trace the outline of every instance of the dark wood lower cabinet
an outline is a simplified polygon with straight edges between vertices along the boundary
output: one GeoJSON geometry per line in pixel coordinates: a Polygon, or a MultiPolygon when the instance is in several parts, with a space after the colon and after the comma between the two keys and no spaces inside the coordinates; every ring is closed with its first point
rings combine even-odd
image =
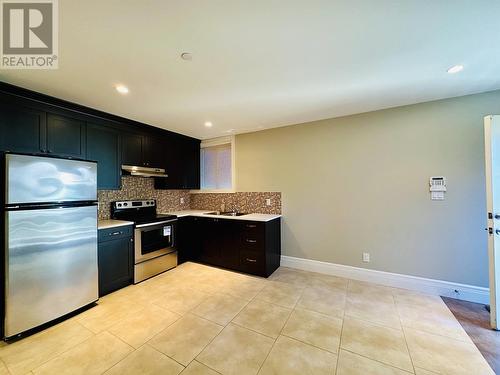
{"type": "Polygon", "coordinates": [[[281,222],[279,218],[268,222],[254,222],[242,220],[194,217],[186,217],[179,220],[177,245],[179,253],[179,263],[191,260],[252,274],[267,277],[273,273],[280,265],[281,249],[281,222]]]}
{"type": "Polygon", "coordinates": [[[118,227],[99,230],[98,257],[99,283],[99,296],[103,296],[111,292],[124,287],[133,283],[133,276],[134,268],[133,253],[134,249],[133,244],[133,226],[127,226],[123,227],[118,227]]]}

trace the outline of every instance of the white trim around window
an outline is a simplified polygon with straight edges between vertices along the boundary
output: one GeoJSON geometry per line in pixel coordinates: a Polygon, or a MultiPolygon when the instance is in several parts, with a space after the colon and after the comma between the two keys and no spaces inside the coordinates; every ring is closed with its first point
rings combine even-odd
{"type": "Polygon", "coordinates": [[[201,190],[194,190],[191,192],[198,193],[222,193],[235,192],[235,175],[236,177],[235,168],[235,136],[225,136],[227,137],[222,137],[205,140],[202,141],[200,147],[201,147],[200,160],[200,171],[201,175],[200,178],[201,190]],[[231,151],[231,187],[227,189],[203,189],[203,176],[204,170],[203,149],[213,147],[222,146],[224,145],[230,145],[231,151]]]}

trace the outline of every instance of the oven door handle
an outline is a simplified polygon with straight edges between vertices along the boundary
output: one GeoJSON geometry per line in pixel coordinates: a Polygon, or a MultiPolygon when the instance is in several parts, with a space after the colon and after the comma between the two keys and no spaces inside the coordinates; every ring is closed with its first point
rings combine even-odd
{"type": "Polygon", "coordinates": [[[136,228],[143,228],[147,227],[160,225],[170,223],[177,221],[177,219],[173,219],[171,220],[163,221],[151,223],[144,224],[138,225],[136,225],[136,228]]]}

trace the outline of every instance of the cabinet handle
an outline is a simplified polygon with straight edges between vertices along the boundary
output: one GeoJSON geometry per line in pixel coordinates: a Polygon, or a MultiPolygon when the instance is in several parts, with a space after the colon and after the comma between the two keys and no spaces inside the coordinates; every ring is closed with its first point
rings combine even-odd
{"type": "Polygon", "coordinates": [[[111,236],[113,236],[122,234],[122,232],[118,231],[119,232],[114,232],[108,234],[111,236]]]}
{"type": "Polygon", "coordinates": [[[249,228],[256,228],[256,225],[254,224],[247,224],[246,227],[249,228]]]}
{"type": "Polygon", "coordinates": [[[246,238],[246,242],[251,243],[257,243],[257,240],[247,239],[246,238]]]}
{"type": "Polygon", "coordinates": [[[255,259],[246,258],[246,261],[253,263],[256,263],[258,261],[255,259]]]}

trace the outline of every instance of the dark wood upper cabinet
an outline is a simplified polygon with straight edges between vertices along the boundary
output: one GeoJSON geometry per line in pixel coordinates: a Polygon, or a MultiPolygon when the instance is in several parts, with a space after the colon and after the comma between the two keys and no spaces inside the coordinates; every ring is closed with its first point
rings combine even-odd
{"type": "Polygon", "coordinates": [[[113,190],[121,188],[121,184],[120,135],[118,131],[113,128],[104,126],[99,124],[87,123],[87,138],[86,142],[87,148],[87,159],[98,162],[97,181],[97,185],[98,189],[104,189],[113,190]]]}
{"type": "Polygon", "coordinates": [[[33,154],[47,154],[64,157],[93,160],[98,161],[98,189],[120,189],[121,164],[129,165],[164,168],[169,177],[155,180],[155,187],[159,189],[198,189],[200,185],[200,141],[196,139],[149,126],[92,109],[0,82],[0,151],[6,151],[33,154]]]}
{"type": "Polygon", "coordinates": [[[32,153],[39,153],[44,151],[46,144],[46,114],[45,112],[21,106],[17,107],[4,103],[0,105],[0,150],[15,152],[32,153]]]}
{"type": "Polygon", "coordinates": [[[28,153],[48,153],[61,156],[80,158],[85,158],[85,135],[86,125],[85,121],[55,114],[13,103],[5,102],[0,105],[0,150],[5,151],[28,153]]]}
{"type": "Polygon", "coordinates": [[[179,136],[171,136],[166,139],[164,147],[166,173],[168,174],[168,178],[155,180],[155,189],[200,189],[200,141],[179,136]]]}
{"type": "Polygon", "coordinates": [[[46,152],[49,153],[64,156],[80,158],[86,158],[85,149],[85,135],[86,125],[85,121],[73,118],[50,113],[47,113],[47,145],[46,152]]]}
{"type": "Polygon", "coordinates": [[[165,168],[165,144],[164,137],[159,135],[157,136],[153,134],[149,135],[145,135],[130,133],[126,133],[122,135],[123,150],[122,148],[122,164],[126,165],[141,166],[155,168],[165,168]]]}
{"type": "Polygon", "coordinates": [[[182,162],[181,153],[182,145],[177,141],[179,137],[170,136],[166,139],[164,148],[165,168],[169,178],[161,178],[155,179],[155,188],[160,189],[182,189],[183,184],[182,177],[182,162]]]}
{"type": "Polygon", "coordinates": [[[189,140],[184,143],[182,150],[182,157],[183,161],[182,165],[183,169],[183,181],[184,189],[200,189],[200,141],[196,140],[189,140]]]}
{"type": "Polygon", "coordinates": [[[142,142],[143,146],[143,151],[142,155],[143,163],[146,167],[162,168],[166,168],[165,158],[165,141],[164,137],[151,135],[149,136],[143,136],[142,142]]]}
{"type": "Polygon", "coordinates": [[[142,155],[142,151],[143,139],[142,135],[138,134],[128,133],[122,133],[122,164],[126,165],[139,166],[143,166],[142,155]]]}

